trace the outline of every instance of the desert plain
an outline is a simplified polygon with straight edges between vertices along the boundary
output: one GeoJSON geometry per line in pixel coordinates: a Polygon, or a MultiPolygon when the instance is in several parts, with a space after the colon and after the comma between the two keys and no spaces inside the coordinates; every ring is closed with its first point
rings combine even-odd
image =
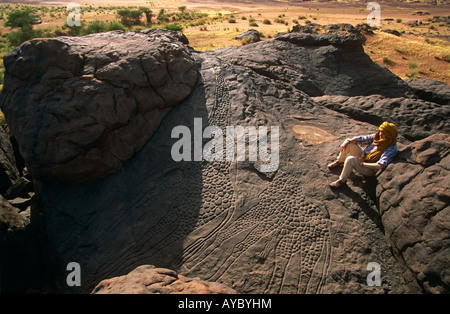
{"type": "MultiPolygon", "coordinates": [[[[370,12],[367,8],[368,1],[277,1],[273,0],[253,1],[223,0],[225,1],[200,0],[174,1],[170,0],[144,1],[85,0],[74,2],[79,4],[81,9],[81,20],[84,25],[97,21],[107,23],[119,21],[117,12],[121,9],[134,9],[145,7],[153,12],[153,23],[146,25],[145,20],[139,25],[134,25],[130,30],[139,30],[151,27],[164,27],[164,23],[157,21],[157,14],[163,10],[170,18],[165,22],[178,24],[194,49],[203,51],[246,43],[236,39],[237,35],[249,29],[256,29],[260,33],[262,41],[275,38],[279,33],[291,32],[294,25],[348,23],[354,25],[365,23],[370,12]],[[176,20],[173,14],[181,10],[197,14],[195,18],[188,20],[176,20]]],[[[450,6],[443,1],[436,1],[442,4],[431,4],[425,1],[416,2],[379,1],[381,22],[373,34],[366,34],[367,39],[364,50],[374,61],[385,67],[403,79],[420,77],[433,79],[450,83],[450,45],[448,41],[450,37],[450,28],[449,24],[450,6]],[[391,33],[396,31],[400,36],[391,33]]],[[[69,13],[67,6],[71,1],[2,1],[0,8],[0,35],[1,57],[12,48],[5,37],[14,29],[4,26],[8,12],[29,6],[34,7],[35,13],[43,21],[33,27],[37,29],[42,29],[47,36],[65,35],[67,17],[69,13]]]]}

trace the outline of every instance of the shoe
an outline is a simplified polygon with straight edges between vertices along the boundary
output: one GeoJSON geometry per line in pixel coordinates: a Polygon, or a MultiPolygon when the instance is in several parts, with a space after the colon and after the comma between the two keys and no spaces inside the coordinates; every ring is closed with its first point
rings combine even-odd
{"type": "Polygon", "coordinates": [[[330,170],[333,169],[340,167],[341,167],[345,164],[343,162],[335,161],[334,162],[327,165],[327,166],[330,170]]]}
{"type": "Polygon", "coordinates": [[[340,179],[336,180],[338,181],[332,182],[329,186],[332,188],[339,188],[345,186],[346,186],[346,181],[344,181],[340,179]]]}

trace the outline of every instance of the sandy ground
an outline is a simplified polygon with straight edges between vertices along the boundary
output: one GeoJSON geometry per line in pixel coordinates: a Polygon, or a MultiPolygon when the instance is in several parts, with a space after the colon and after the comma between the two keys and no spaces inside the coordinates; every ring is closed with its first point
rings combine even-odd
{"type": "MultiPolygon", "coordinates": [[[[301,2],[266,0],[247,1],[233,0],[185,0],[181,1],[169,0],[134,0],[128,1],[106,0],[14,1],[0,1],[0,3],[19,3],[40,6],[65,6],[70,2],[78,2],[81,7],[116,6],[142,6],[149,7],[155,14],[162,8],[172,12],[177,11],[180,6],[186,6],[187,10],[191,11],[208,13],[211,17],[221,13],[226,19],[220,22],[216,21],[202,25],[185,27],[183,31],[188,38],[192,47],[199,50],[207,50],[243,44],[235,39],[236,35],[253,27],[263,34],[263,39],[272,39],[280,32],[285,32],[292,28],[296,19],[303,26],[307,20],[323,25],[335,23],[347,23],[355,25],[366,22],[369,13],[366,9],[368,1],[361,1],[349,3],[337,2],[317,2],[313,1],[301,2]],[[254,27],[249,25],[249,19],[254,19],[258,26],[254,27]],[[278,17],[282,18],[286,24],[274,22],[278,17]],[[236,23],[229,23],[228,19],[232,14],[236,23]],[[263,19],[270,19],[271,25],[263,24],[263,19]]],[[[448,62],[442,61],[441,55],[450,55],[450,27],[434,23],[434,29],[430,29],[427,19],[437,16],[450,16],[450,5],[433,5],[421,3],[391,3],[384,1],[377,1],[381,6],[381,29],[395,29],[405,33],[399,38],[381,33],[374,37],[369,37],[365,49],[373,60],[388,68],[396,74],[403,78],[408,78],[410,61],[419,61],[419,77],[435,78],[450,84],[450,66],[448,62]],[[412,54],[402,54],[398,52],[407,49],[418,50],[426,39],[437,38],[445,40],[444,44],[440,43],[417,52],[412,54]],[[416,28],[408,27],[408,22],[417,20],[426,23],[416,28]],[[426,14],[417,14],[418,11],[426,12],[426,14]]],[[[102,13],[94,12],[83,14],[82,18],[87,22],[97,19],[107,22],[118,20],[114,10],[106,10],[102,13]]],[[[57,18],[51,19],[43,18],[43,23],[34,27],[54,29],[64,24],[66,16],[62,14],[57,18]]],[[[2,32],[8,31],[3,27],[2,32]]]]}
{"type": "MultiPolygon", "coordinates": [[[[340,12],[355,9],[365,9],[366,5],[369,1],[358,1],[350,3],[340,2],[324,2],[308,1],[304,2],[286,1],[264,0],[238,1],[240,0],[186,0],[182,1],[166,0],[155,0],[151,1],[141,0],[122,1],[114,0],[67,0],[55,1],[25,0],[23,1],[0,1],[0,3],[20,3],[34,5],[51,5],[60,6],[65,5],[70,2],[76,2],[83,6],[84,5],[103,6],[107,5],[112,6],[146,6],[174,8],[184,5],[191,9],[223,9],[228,7],[239,10],[277,8],[297,8],[329,10],[336,14],[340,12]]],[[[431,15],[446,15],[450,14],[450,5],[431,5],[424,3],[391,3],[391,1],[377,1],[381,6],[385,14],[398,14],[402,11],[417,10],[429,10],[431,15]]],[[[368,15],[364,13],[360,15],[368,15]]]]}
{"type": "MultiPolygon", "coordinates": [[[[24,1],[0,1],[0,3],[18,3],[34,5],[64,6],[71,2],[76,2],[83,6],[144,6],[156,9],[164,8],[169,10],[176,9],[181,6],[186,6],[188,10],[197,11],[228,11],[234,13],[243,13],[266,14],[271,12],[279,14],[282,11],[297,14],[303,13],[314,15],[317,22],[328,23],[346,22],[352,24],[364,22],[369,12],[365,9],[368,1],[362,1],[350,3],[336,2],[319,2],[313,1],[301,2],[266,0],[247,1],[231,0],[185,0],[181,1],[169,0],[154,0],[150,1],[142,0],[121,1],[113,0],[76,0],[44,1],[26,0],[24,1]]],[[[421,20],[434,15],[450,15],[450,5],[432,5],[420,3],[391,3],[384,1],[378,1],[381,6],[381,20],[393,18],[394,19],[401,18],[405,20],[421,20]],[[420,16],[412,13],[418,11],[428,11],[429,15],[420,16]]]]}

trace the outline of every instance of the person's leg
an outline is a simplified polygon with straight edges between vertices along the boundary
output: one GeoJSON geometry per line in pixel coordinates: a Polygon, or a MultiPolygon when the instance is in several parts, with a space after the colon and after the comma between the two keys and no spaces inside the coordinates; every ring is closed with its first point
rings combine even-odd
{"type": "Polygon", "coordinates": [[[362,156],[363,151],[359,145],[355,144],[349,144],[346,149],[347,150],[342,151],[339,157],[338,161],[342,160],[342,156],[346,155],[346,158],[344,160],[344,166],[339,179],[329,185],[332,187],[339,187],[345,184],[347,180],[352,172],[354,170],[364,175],[368,176],[372,176],[376,174],[375,170],[364,167],[360,165],[358,158],[362,156]]]}
{"type": "Polygon", "coordinates": [[[363,153],[363,151],[361,147],[358,144],[354,143],[349,143],[346,148],[345,150],[341,151],[339,155],[337,160],[342,163],[344,163],[347,157],[350,156],[361,157],[363,153]]]}
{"type": "Polygon", "coordinates": [[[345,159],[344,167],[340,176],[340,180],[344,182],[346,181],[352,172],[354,170],[362,174],[367,176],[371,176],[375,175],[376,171],[377,170],[370,169],[362,166],[359,162],[358,157],[352,156],[350,156],[345,159]]]}
{"type": "Polygon", "coordinates": [[[349,143],[345,149],[340,151],[340,153],[336,161],[332,162],[333,163],[328,164],[328,168],[331,169],[342,166],[348,156],[352,156],[361,157],[363,153],[363,151],[359,145],[355,143],[349,143]]]}

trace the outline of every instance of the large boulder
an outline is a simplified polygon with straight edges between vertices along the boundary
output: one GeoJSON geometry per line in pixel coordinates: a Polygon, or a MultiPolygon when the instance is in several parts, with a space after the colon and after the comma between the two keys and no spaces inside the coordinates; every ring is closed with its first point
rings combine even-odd
{"type": "Polygon", "coordinates": [[[399,253],[425,290],[430,293],[450,293],[450,234],[450,136],[446,134],[436,134],[401,148],[398,161],[386,169],[379,177],[379,182],[377,189],[380,205],[380,212],[387,237],[392,243],[395,250],[399,253]]]}
{"type": "Polygon", "coordinates": [[[417,78],[415,79],[408,79],[404,81],[413,89],[416,96],[421,99],[434,102],[443,105],[450,105],[450,86],[442,82],[430,79],[422,78],[417,78]]]}
{"type": "Polygon", "coordinates": [[[222,284],[200,280],[199,278],[189,278],[176,273],[175,271],[163,268],[157,268],[152,265],[144,265],[138,267],[126,275],[103,280],[98,284],[92,292],[94,294],[234,294],[237,292],[222,284]]]}
{"type": "MultiPolygon", "coordinates": [[[[391,72],[375,63],[363,52],[361,34],[349,33],[342,34],[338,33],[322,34],[294,33],[295,32],[278,36],[275,40],[260,42],[253,45],[249,45],[239,48],[229,47],[218,50],[233,64],[240,65],[249,68],[257,74],[278,82],[286,82],[296,90],[301,90],[310,96],[337,95],[356,96],[378,94],[388,97],[404,97],[412,94],[409,86],[391,72]],[[263,53],[255,53],[255,51],[266,51],[263,53]]],[[[276,92],[276,84],[270,89],[273,95],[280,94],[283,90],[276,92]]]]}
{"type": "Polygon", "coordinates": [[[22,44],[4,57],[5,83],[1,96],[1,108],[5,115],[9,126],[19,145],[20,151],[32,176],[43,180],[61,180],[73,182],[82,182],[94,180],[118,171],[126,161],[134,155],[154,133],[162,119],[170,109],[190,94],[197,79],[197,66],[184,42],[186,38],[174,32],[162,32],[158,30],[150,30],[143,32],[113,32],[89,35],[82,38],[62,37],[51,39],[35,39],[22,44]]]}
{"type": "Polygon", "coordinates": [[[253,29],[250,29],[236,36],[235,38],[239,40],[242,40],[245,44],[258,42],[261,40],[260,35],[260,34],[257,30],[253,29]]]}

